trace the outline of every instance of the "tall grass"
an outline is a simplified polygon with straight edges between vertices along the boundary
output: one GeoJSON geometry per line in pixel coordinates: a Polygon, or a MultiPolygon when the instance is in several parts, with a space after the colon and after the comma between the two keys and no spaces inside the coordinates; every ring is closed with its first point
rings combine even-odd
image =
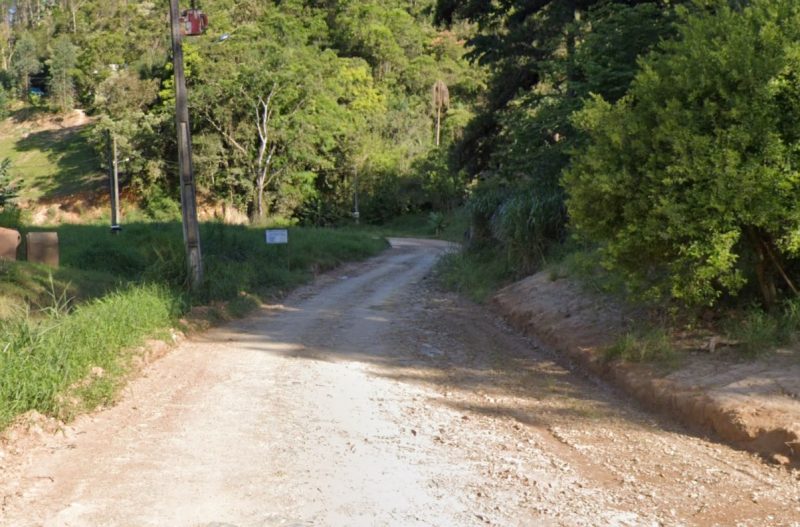
{"type": "Polygon", "coordinates": [[[435,270],[438,281],[447,289],[458,292],[479,303],[483,303],[498,289],[512,280],[514,276],[513,270],[509,268],[507,260],[503,256],[498,257],[497,253],[490,250],[469,250],[450,253],[441,258],[435,270]]]}
{"type": "MultiPolygon", "coordinates": [[[[345,261],[364,259],[384,249],[387,242],[378,235],[353,229],[323,229],[289,228],[290,245],[286,246],[266,245],[264,229],[213,223],[202,223],[201,236],[205,267],[205,280],[193,298],[195,302],[202,303],[215,300],[231,300],[243,291],[263,296],[288,289],[306,281],[314,273],[332,268],[345,261]]],[[[122,234],[112,235],[105,227],[65,226],[59,228],[64,266],[113,274],[123,281],[156,283],[186,289],[187,279],[181,225],[174,223],[140,223],[125,226],[122,234]]]]}
{"type": "Polygon", "coordinates": [[[798,331],[800,331],[800,300],[786,301],[780,308],[767,313],[761,307],[753,307],[741,314],[734,313],[724,324],[725,331],[737,344],[738,351],[747,357],[753,358],[778,347],[790,344],[797,340],[798,331]]]}
{"type": "MultiPolygon", "coordinates": [[[[119,351],[135,345],[157,330],[168,326],[183,308],[180,295],[163,287],[152,285],[142,285],[128,288],[78,306],[70,311],[62,299],[54,296],[56,302],[37,313],[30,310],[21,311],[13,318],[0,322],[0,429],[11,422],[16,415],[31,410],[58,416],[63,408],[58,398],[66,389],[85,378],[94,366],[109,372],[109,380],[122,371],[125,355],[119,351]]],[[[87,400],[86,404],[94,406],[110,395],[108,391],[95,391],[96,400],[87,400]]]]}

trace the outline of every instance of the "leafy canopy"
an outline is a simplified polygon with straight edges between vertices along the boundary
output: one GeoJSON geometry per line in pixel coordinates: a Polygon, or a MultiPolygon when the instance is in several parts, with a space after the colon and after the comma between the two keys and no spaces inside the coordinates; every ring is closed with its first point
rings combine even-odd
{"type": "Polygon", "coordinates": [[[612,104],[597,95],[576,118],[574,123],[590,137],[589,145],[578,155],[565,178],[570,216],[578,234],[603,244],[606,265],[624,272],[631,286],[658,296],[670,295],[688,303],[711,304],[725,294],[736,294],[750,278],[757,277],[766,303],[773,302],[777,275],[788,288],[794,287],[787,273],[788,260],[797,259],[800,249],[800,82],[800,6],[794,0],[755,0],[742,9],[731,8],[726,1],[705,2],[690,13],[683,9],[679,39],[663,44],[659,52],[644,60],[627,96],[612,104]]]}

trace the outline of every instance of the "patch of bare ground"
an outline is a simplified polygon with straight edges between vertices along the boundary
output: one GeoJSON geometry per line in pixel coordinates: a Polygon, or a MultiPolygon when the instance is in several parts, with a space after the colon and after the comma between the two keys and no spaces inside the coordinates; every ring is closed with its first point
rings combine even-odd
{"type": "Polygon", "coordinates": [[[616,341],[639,315],[610,298],[593,294],[567,279],[554,279],[547,273],[539,273],[506,288],[497,294],[493,302],[501,314],[517,328],[537,338],[581,366],[611,381],[640,402],[668,413],[693,428],[712,435],[737,447],[758,453],[776,464],[797,466],[800,462],[800,355],[797,350],[781,350],[767,357],[745,361],[729,353],[715,352],[719,339],[697,344],[694,350],[683,353],[680,367],[670,372],[651,365],[604,361],[602,351],[616,341]]]}

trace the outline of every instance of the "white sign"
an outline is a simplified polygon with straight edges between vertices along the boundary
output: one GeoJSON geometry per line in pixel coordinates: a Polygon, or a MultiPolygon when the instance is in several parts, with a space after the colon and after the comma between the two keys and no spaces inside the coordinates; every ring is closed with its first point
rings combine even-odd
{"type": "Polygon", "coordinates": [[[266,232],[266,244],[288,244],[288,229],[267,229],[266,232]]]}

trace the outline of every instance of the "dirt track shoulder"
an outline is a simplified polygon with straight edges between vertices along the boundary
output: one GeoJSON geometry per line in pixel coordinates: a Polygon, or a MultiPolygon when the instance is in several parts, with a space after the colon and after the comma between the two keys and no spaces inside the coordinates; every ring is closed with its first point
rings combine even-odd
{"type": "Polygon", "coordinates": [[[645,405],[666,412],[692,428],[711,434],[733,446],[757,453],[776,463],[800,466],[800,361],[796,350],[784,350],[767,358],[745,363],[700,351],[687,355],[678,370],[663,373],[647,365],[604,361],[601,351],[615,342],[636,315],[610,299],[588,293],[576,284],[566,279],[553,280],[549,273],[539,273],[505,288],[494,297],[493,304],[514,327],[537,339],[586,370],[609,380],[645,405]]]}

